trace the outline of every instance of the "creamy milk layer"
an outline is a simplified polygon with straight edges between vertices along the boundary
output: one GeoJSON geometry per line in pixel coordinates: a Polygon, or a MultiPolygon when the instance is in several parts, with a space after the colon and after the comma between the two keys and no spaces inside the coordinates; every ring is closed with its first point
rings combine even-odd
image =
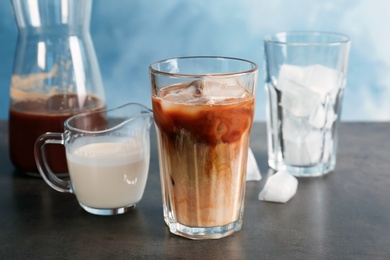
{"type": "Polygon", "coordinates": [[[127,142],[112,142],[108,141],[83,145],[77,148],[73,151],[67,150],[67,156],[68,166],[73,188],[79,202],[84,205],[95,208],[115,208],[128,206],[136,204],[142,198],[147,178],[148,171],[149,153],[145,152],[140,142],[135,140],[127,142]]]}

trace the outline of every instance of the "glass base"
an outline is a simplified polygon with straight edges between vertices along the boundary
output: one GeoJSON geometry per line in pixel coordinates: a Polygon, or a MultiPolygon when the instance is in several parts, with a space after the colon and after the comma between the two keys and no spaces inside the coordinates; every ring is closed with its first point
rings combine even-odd
{"type": "Polygon", "coordinates": [[[136,206],[136,204],[124,207],[108,209],[97,208],[93,208],[88,206],[82,205],[84,204],[79,203],[82,208],[86,211],[92,214],[97,215],[105,216],[118,215],[123,214],[134,209],[136,206]]]}
{"type": "Polygon", "coordinates": [[[285,163],[282,158],[281,154],[276,155],[268,154],[269,157],[268,164],[270,168],[276,171],[285,170],[291,174],[296,177],[316,177],[325,175],[335,170],[336,161],[335,156],[328,161],[324,163],[319,163],[315,165],[305,166],[290,165],[285,163]]]}
{"type": "Polygon", "coordinates": [[[325,175],[334,170],[334,167],[330,167],[330,165],[318,165],[306,167],[301,167],[285,165],[285,169],[294,176],[297,177],[316,177],[325,175]]]}
{"type": "Polygon", "coordinates": [[[170,222],[166,221],[170,230],[170,232],[176,235],[195,240],[215,239],[219,239],[230,235],[237,231],[241,230],[242,224],[242,219],[241,217],[236,221],[228,224],[224,226],[208,227],[191,227],[180,224],[176,222],[170,222]]]}
{"type": "Polygon", "coordinates": [[[298,166],[284,165],[272,163],[269,162],[269,166],[273,169],[277,171],[280,170],[285,170],[291,174],[296,177],[315,177],[322,176],[327,174],[335,169],[335,165],[333,164],[320,164],[312,166],[298,166]]]}

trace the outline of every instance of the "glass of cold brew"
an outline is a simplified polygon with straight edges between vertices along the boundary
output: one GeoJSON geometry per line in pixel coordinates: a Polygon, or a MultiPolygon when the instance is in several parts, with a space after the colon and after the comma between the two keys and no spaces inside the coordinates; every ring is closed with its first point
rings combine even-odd
{"type": "Polygon", "coordinates": [[[180,57],[161,61],[151,64],[150,69],[152,96],[152,102],[158,142],[160,174],[162,189],[164,220],[173,234],[192,239],[216,239],[225,237],[241,229],[243,218],[249,138],[255,109],[255,93],[257,85],[258,68],[255,63],[243,59],[223,57],[180,57]]]}

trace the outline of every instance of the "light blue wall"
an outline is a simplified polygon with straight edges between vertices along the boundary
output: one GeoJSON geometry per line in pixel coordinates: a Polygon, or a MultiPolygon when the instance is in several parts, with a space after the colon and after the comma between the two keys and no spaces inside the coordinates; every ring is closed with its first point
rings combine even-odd
{"type": "MultiPolygon", "coordinates": [[[[130,101],[137,101],[150,105],[148,65],[157,60],[176,56],[199,55],[214,55],[233,56],[253,60],[263,68],[262,39],[266,33],[290,30],[316,30],[340,32],[349,35],[352,41],[348,80],[344,101],[342,120],[390,120],[390,28],[390,0],[362,0],[358,1],[342,0],[317,1],[307,0],[239,0],[165,0],[94,0],[91,27],[91,32],[99,62],[106,91],[108,106],[112,107],[130,101]]],[[[0,0],[0,119],[7,119],[8,113],[9,84],[17,33],[9,0],[0,0]]],[[[263,84],[263,73],[261,71],[257,96],[256,120],[265,121],[265,100],[263,84]]]]}

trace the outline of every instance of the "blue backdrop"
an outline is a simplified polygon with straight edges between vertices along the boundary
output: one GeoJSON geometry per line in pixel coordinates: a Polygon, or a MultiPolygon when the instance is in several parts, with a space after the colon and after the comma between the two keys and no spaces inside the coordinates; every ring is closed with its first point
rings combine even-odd
{"type": "MultiPolygon", "coordinates": [[[[148,69],[149,64],[157,60],[176,56],[199,55],[218,55],[239,57],[255,61],[263,69],[263,49],[262,40],[265,34],[279,31],[298,30],[315,30],[339,32],[349,35],[352,41],[348,79],[343,108],[342,120],[390,120],[390,30],[388,26],[390,22],[390,0],[362,0],[358,1],[342,0],[317,1],[307,0],[256,0],[169,0],[165,1],[153,0],[94,0],[91,24],[91,31],[105,87],[108,106],[112,107],[130,101],[138,101],[150,106],[150,95],[148,69]]],[[[0,0],[0,119],[8,118],[9,86],[17,34],[16,27],[9,0],[0,0]]],[[[263,83],[264,72],[261,70],[257,95],[256,121],[265,121],[265,99],[263,83]]]]}

